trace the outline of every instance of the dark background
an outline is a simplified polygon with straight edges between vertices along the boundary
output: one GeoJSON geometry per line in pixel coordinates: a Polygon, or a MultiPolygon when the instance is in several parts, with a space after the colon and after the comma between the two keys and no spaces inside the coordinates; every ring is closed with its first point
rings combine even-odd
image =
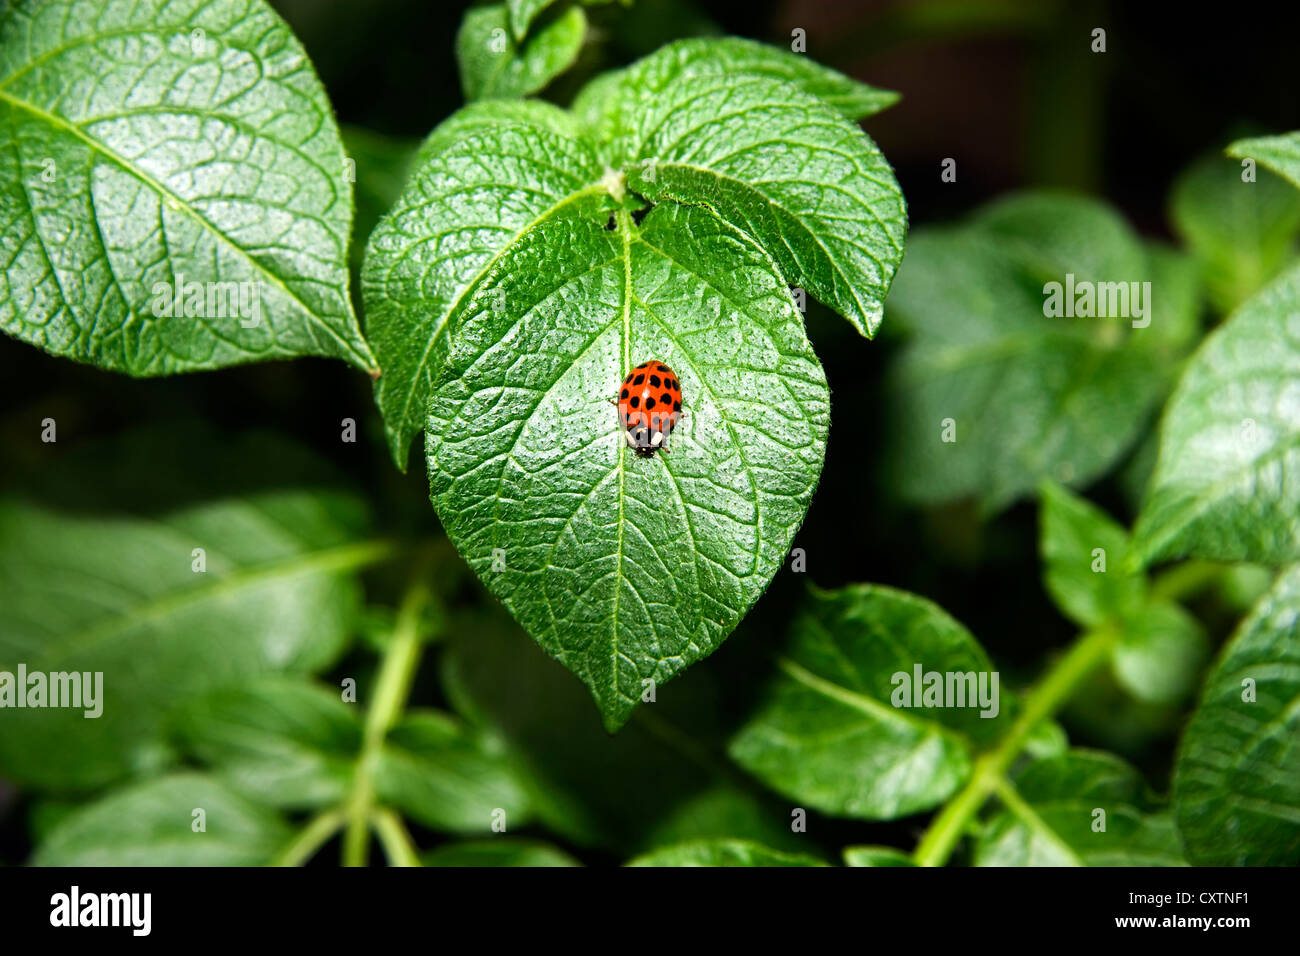
{"type": "MultiPolygon", "coordinates": [[[[545,93],[563,104],[590,73],[627,62],[678,36],[719,31],[787,45],[793,28],[806,30],[808,55],[872,84],[902,92],[903,102],[865,124],[896,168],[914,227],[951,219],[1006,191],[1039,186],[1067,187],[1107,199],[1145,236],[1167,236],[1166,198],[1173,178],[1192,160],[1238,136],[1300,128],[1300,97],[1295,96],[1297,14],[1256,4],[1220,8],[1211,19],[1182,4],[1133,2],[803,0],[739,3],[638,1],[631,11],[616,5],[591,10],[597,38],[574,72],[545,93]],[[940,162],[957,159],[958,182],[940,182],[940,162]],[[1107,53],[1089,49],[1094,26],[1107,30],[1107,53]]],[[[1049,649],[1066,645],[1075,633],[1048,601],[1039,580],[1036,507],[1024,503],[986,523],[966,504],[926,511],[902,507],[876,485],[878,383],[892,343],[863,341],[841,320],[812,305],[808,324],[834,393],[831,436],[822,482],[795,545],[807,550],[809,578],[824,587],[866,580],[903,587],[935,600],[972,630],[1014,685],[1035,675],[1049,649]]],[[[358,480],[387,528],[413,535],[436,528],[418,449],[405,476],[395,471],[386,453],[367,377],[342,363],[305,359],[160,380],[134,380],[51,357],[14,340],[0,339],[0,467],[17,474],[40,461],[40,420],[56,417],[61,445],[113,435],[138,425],[202,421],[226,430],[267,429],[308,444],[358,480]],[[339,421],[355,417],[362,439],[351,445],[339,442],[339,421]]],[[[420,138],[462,103],[452,46],[464,6],[416,0],[280,0],[274,3],[301,38],[335,105],[339,121],[404,140],[420,138]]],[[[780,575],[759,608],[704,667],[723,674],[737,714],[768,664],[761,649],[777,641],[801,583],[796,575],[780,575]]],[[[1064,717],[1074,742],[1118,749],[1158,780],[1165,779],[1178,721],[1135,740],[1118,740],[1088,713],[1106,708],[1108,688],[1098,687],[1096,699],[1064,717]]],[[[827,843],[909,842],[909,823],[879,826],[843,823],[826,827],[827,843]]],[[[0,794],[0,859],[25,858],[23,814],[0,794]]],[[[1112,481],[1088,492],[1125,521],[1133,517],[1112,481]]],[[[437,697],[436,673],[422,674],[415,701],[437,697]]],[[[461,601],[490,601],[469,581],[461,601]]]]}

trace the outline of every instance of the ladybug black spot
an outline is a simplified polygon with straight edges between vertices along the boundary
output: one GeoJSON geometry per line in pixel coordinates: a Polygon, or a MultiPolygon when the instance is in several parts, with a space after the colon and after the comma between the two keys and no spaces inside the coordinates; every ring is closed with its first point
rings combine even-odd
{"type": "Polygon", "coordinates": [[[649,380],[652,388],[659,388],[661,385],[661,381],[658,375],[651,375],[649,380]]]}
{"type": "Polygon", "coordinates": [[[645,377],[644,375],[637,375],[632,384],[638,386],[644,383],[645,377]]]}
{"type": "Polygon", "coordinates": [[[680,401],[674,402],[674,411],[680,411],[682,406],[680,401]]]}
{"type": "Polygon", "coordinates": [[[631,397],[630,404],[632,408],[639,408],[640,398],[638,397],[631,397]]]}
{"type": "Polygon", "coordinates": [[[620,397],[623,399],[627,399],[629,396],[629,390],[626,388],[624,388],[621,393],[620,397]]]}
{"type": "Polygon", "coordinates": [[[657,371],[662,373],[666,373],[670,371],[666,366],[661,364],[657,366],[657,371]]]}
{"type": "Polygon", "coordinates": [[[668,392],[664,392],[660,398],[660,402],[665,405],[671,405],[672,401],[671,395],[668,392]]]}
{"type": "Polygon", "coordinates": [[[645,406],[647,410],[653,409],[656,403],[654,398],[648,398],[645,406]]]}

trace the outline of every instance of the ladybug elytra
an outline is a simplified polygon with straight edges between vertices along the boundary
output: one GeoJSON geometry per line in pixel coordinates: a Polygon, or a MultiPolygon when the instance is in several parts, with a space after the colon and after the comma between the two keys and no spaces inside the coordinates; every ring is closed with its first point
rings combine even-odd
{"type": "Polygon", "coordinates": [[[675,372],[663,362],[652,360],[637,365],[622,382],[617,400],[618,418],[628,443],[640,457],[652,457],[657,450],[667,450],[669,437],[681,414],[682,396],[680,382],[675,372]]]}

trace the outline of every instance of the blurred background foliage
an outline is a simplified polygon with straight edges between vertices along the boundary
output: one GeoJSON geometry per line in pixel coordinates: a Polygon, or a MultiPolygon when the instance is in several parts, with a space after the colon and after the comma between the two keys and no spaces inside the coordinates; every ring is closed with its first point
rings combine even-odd
{"type": "MultiPolygon", "coordinates": [[[[303,360],[141,382],[53,358],[11,339],[0,340],[0,419],[5,487],[39,504],[2,531],[11,566],[57,547],[38,515],[71,493],[87,522],[149,520],[165,504],[193,523],[238,521],[241,502],[329,486],[318,515],[299,501],[299,539],[427,543],[435,587],[423,629],[432,638],[384,775],[386,800],[405,810],[430,862],[615,862],[696,836],[754,839],[777,851],[834,861],[848,844],[913,845],[925,818],[873,824],[811,812],[807,835],[790,833],[789,804],[727,759],[727,742],[753,710],[809,579],[823,589],[864,581],[904,588],[933,600],[979,639],[1012,690],[1025,686],[1078,633],[1043,588],[1035,489],[1042,476],[1077,485],[1122,524],[1130,525],[1153,461],[1155,417],[1191,346],[1295,256],[1300,194],[1263,171],[1253,205],[1229,193],[1240,167],[1220,153],[1237,136],[1300,128],[1294,80],[1295,19],[1270,21],[1264,10],[1205,20],[1152,4],[1026,0],[795,0],[741,3],[640,0],[588,9],[591,29],[577,64],[542,93],[562,104],[590,77],[685,35],[735,34],[787,46],[793,29],[806,30],[808,56],[904,97],[865,126],[896,168],[913,223],[906,257],[879,341],[870,344],[815,303],[807,320],[834,394],[832,433],[821,484],[795,545],[807,553],[807,576],[785,572],[720,651],[671,684],[616,737],[606,736],[584,687],[533,645],[440,540],[421,462],[400,475],[389,462],[368,379],[338,362],[303,360]],[[1024,389],[999,406],[990,390],[983,459],[967,468],[929,462],[910,445],[936,416],[914,384],[956,359],[944,349],[974,327],[996,340],[1014,317],[1040,308],[1042,276],[1081,253],[1109,278],[1161,276],[1161,334],[1122,344],[1091,333],[1005,353],[1006,366],[975,372],[1024,389]],[[514,844],[455,843],[483,829],[468,820],[509,799],[514,844]],[[1078,422],[1041,397],[1092,362],[1107,369],[1085,383],[1078,422]],[[1016,231],[1035,218],[1056,223],[1056,239],[1019,242],[1016,231]],[[41,443],[40,422],[57,420],[58,444],[41,443]],[[1089,51],[1093,27],[1107,29],[1107,52],[1089,51]],[[940,181],[943,159],[957,160],[956,182],[940,181]],[[357,421],[357,442],[339,440],[345,418],[357,421]],[[199,514],[214,495],[231,515],[199,514]]],[[[453,47],[463,8],[419,0],[277,0],[327,86],[357,168],[354,268],[369,231],[397,194],[418,141],[463,102],[453,47]]],[[[187,767],[218,765],[231,791],[288,794],[285,812],[307,811],[338,795],[293,789],[283,751],[231,754],[160,700],[129,726],[130,742],[8,741],[0,785],[0,862],[22,862],[71,810],[103,795],[108,783],[163,787],[189,801],[187,767]],[[51,773],[14,771],[38,744],[51,773]],[[86,773],[58,772],[87,748],[86,773]]],[[[1103,668],[1060,718],[1073,744],[1115,750],[1164,792],[1189,696],[1141,697],[1103,668]]],[[[399,563],[363,565],[364,605],[290,617],[286,632],[316,647],[295,669],[365,683],[389,634],[408,570],[399,563]]],[[[1269,577],[1244,567],[1197,592],[1190,606],[1205,629],[1190,685],[1269,577]]],[[[235,675],[237,617],[204,621],[202,654],[174,666],[235,675]]],[[[304,760],[312,767],[355,745],[360,729],[324,706],[304,760]]],[[[129,547],[82,538],[64,550],[95,549],[106,567],[128,560],[129,547]]],[[[274,843],[283,825],[246,806],[246,833],[274,843]]],[[[209,699],[177,678],[186,707],[241,712],[238,703],[209,699]]],[[[984,381],[949,375],[958,392],[939,399],[978,403],[984,381]]],[[[977,853],[997,855],[1006,827],[996,822],[977,853]]]]}

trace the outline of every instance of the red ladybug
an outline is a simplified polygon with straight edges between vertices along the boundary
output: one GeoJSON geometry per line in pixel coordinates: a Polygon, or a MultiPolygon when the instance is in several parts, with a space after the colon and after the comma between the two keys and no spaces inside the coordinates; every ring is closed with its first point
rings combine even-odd
{"type": "Polygon", "coordinates": [[[657,450],[668,450],[669,436],[681,415],[682,397],[680,382],[675,372],[662,362],[652,360],[640,363],[622,382],[617,400],[618,417],[628,443],[640,457],[652,457],[657,450]]]}

